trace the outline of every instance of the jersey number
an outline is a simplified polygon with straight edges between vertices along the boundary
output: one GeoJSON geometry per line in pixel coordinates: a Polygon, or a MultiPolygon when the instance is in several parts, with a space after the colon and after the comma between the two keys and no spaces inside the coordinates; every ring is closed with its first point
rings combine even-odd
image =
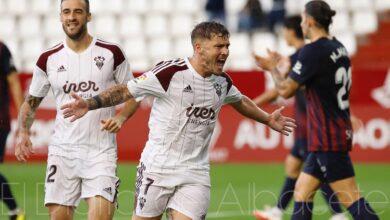
{"type": "Polygon", "coordinates": [[[49,172],[47,179],[47,182],[53,182],[55,181],[54,178],[51,177],[56,173],[57,169],[56,165],[51,165],[49,169],[50,174],[49,172]]]}
{"type": "Polygon", "coordinates": [[[144,190],[144,194],[146,195],[150,186],[153,184],[154,180],[150,178],[146,178],[147,182],[146,186],[144,190]]]}
{"type": "Polygon", "coordinates": [[[349,108],[349,100],[343,96],[350,90],[352,82],[351,75],[351,68],[348,68],[348,70],[345,69],[347,68],[341,67],[336,71],[335,80],[336,84],[342,84],[341,88],[338,90],[337,95],[338,105],[341,110],[345,110],[345,109],[349,108]]]}

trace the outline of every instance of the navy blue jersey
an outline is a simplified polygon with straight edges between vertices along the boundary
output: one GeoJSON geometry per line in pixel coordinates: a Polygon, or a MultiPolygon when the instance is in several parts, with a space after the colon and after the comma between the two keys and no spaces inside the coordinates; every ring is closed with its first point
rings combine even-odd
{"type": "Polygon", "coordinates": [[[308,136],[308,151],[349,151],[352,147],[352,130],[350,118],[349,103],[349,92],[351,85],[351,66],[347,51],[343,45],[335,39],[322,38],[303,47],[298,55],[298,59],[291,71],[290,77],[301,85],[305,85],[306,89],[307,130],[308,136]]]}
{"type": "MultiPolygon", "coordinates": [[[[295,128],[294,135],[294,137],[295,141],[299,141],[301,145],[303,144],[301,143],[306,143],[307,137],[306,122],[307,124],[306,117],[306,104],[305,95],[303,90],[298,90],[295,95],[294,108],[294,119],[295,119],[298,126],[296,130],[295,128]]],[[[297,61],[300,50],[300,49],[290,56],[290,60],[293,66],[297,61]]],[[[306,144],[304,146],[299,146],[307,148],[306,144]]]]}
{"type": "Polygon", "coordinates": [[[10,73],[15,70],[16,70],[12,60],[12,57],[10,52],[6,45],[1,42],[0,43],[0,104],[0,129],[9,131],[10,129],[10,122],[9,105],[8,82],[7,78],[9,73],[10,73]]]}

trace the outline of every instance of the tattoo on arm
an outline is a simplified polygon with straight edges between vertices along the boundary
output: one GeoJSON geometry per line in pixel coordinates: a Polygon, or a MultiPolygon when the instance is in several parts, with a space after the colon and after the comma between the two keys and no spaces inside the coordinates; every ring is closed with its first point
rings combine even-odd
{"type": "Polygon", "coordinates": [[[30,129],[35,118],[35,114],[36,110],[40,104],[43,99],[43,97],[36,97],[29,95],[28,95],[25,100],[20,109],[18,117],[18,126],[20,130],[28,130],[30,129]]]}
{"type": "Polygon", "coordinates": [[[124,102],[128,100],[132,97],[128,90],[126,85],[121,84],[110,88],[104,91],[98,95],[91,98],[87,100],[88,104],[88,109],[90,110],[94,110],[99,108],[103,108],[117,105],[124,102]]]}

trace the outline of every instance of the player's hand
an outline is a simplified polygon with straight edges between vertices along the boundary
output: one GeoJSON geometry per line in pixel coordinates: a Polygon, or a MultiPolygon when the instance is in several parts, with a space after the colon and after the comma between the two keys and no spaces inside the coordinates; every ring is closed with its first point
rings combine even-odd
{"type": "Polygon", "coordinates": [[[111,118],[102,120],[101,121],[102,126],[100,130],[102,130],[100,131],[106,130],[111,133],[117,133],[121,128],[123,124],[126,120],[124,117],[120,116],[116,116],[111,118]]]}
{"type": "Polygon", "coordinates": [[[88,111],[88,105],[87,101],[83,99],[79,96],[73,92],[71,92],[70,95],[75,99],[74,101],[64,105],[59,109],[64,110],[63,112],[64,118],[67,118],[72,117],[70,121],[71,122],[72,122],[84,116],[88,111]]]}
{"type": "Polygon", "coordinates": [[[291,62],[289,57],[281,55],[275,51],[274,51],[267,49],[268,56],[261,56],[254,53],[253,52],[253,56],[257,65],[258,66],[262,69],[268,71],[270,71],[275,68],[286,78],[291,68],[291,62]]]}
{"type": "Polygon", "coordinates": [[[277,63],[272,60],[269,56],[261,56],[257,54],[253,53],[253,56],[255,60],[256,65],[262,69],[266,71],[269,71],[275,68],[276,68],[277,63]]]}
{"type": "Polygon", "coordinates": [[[276,52],[269,49],[267,49],[268,56],[261,56],[253,52],[253,56],[255,60],[257,66],[264,70],[269,71],[276,68],[279,62],[282,58],[283,56],[276,52]]]}
{"type": "Polygon", "coordinates": [[[269,123],[268,121],[268,126],[269,126],[273,129],[287,136],[293,131],[293,128],[296,128],[295,120],[289,117],[283,116],[281,113],[284,108],[284,106],[283,106],[271,113],[269,123]]]}
{"type": "Polygon", "coordinates": [[[28,158],[29,158],[31,154],[34,154],[31,141],[29,135],[27,131],[19,131],[18,134],[17,143],[15,147],[15,155],[18,161],[21,161],[26,162],[28,158]]]}

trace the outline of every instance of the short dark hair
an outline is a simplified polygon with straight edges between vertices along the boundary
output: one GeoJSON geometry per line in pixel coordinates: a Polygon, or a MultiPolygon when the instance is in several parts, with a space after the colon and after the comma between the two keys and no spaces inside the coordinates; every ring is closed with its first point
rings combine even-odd
{"type": "Polygon", "coordinates": [[[192,45],[194,45],[196,39],[211,39],[213,35],[216,35],[229,38],[230,34],[226,27],[220,23],[213,21],[208,21],[206,22],[202,22],[196,25],[192,31],[191,34],[191,39],[192,45]]]}
{"type": "MultiPolygon", "coordinates": [[[[86,12],[89,13],[90,13],[90,7],[89,0],[82,0],[85,2],[86,6],[86,12]]],[[[61,0],[61,5],[62,3],[62,2],[65,0],[61,0]]]]}
{"type": "Polygon", "coordinates": [[[332,18],[336,13],[335,11],[331,9],[329,5],[324,1],[320,0],[315,0],[308,2],[305,6],[305,13],[309,15],[314,18],[314,19],[319,26],[323,28],[328,32],[329,32],[329,26],[332,22],[332,18]]]}
{"type": "Polygon", "coordinates": [[[288,29],[292,29],[294,32],[296,37],[300,39],[304,39],[304,37],[301,26],[300,27],[301,21],[301,16],[295,15],[293,16],[287,17],[284,21],[283,26],[288,29]]]}

